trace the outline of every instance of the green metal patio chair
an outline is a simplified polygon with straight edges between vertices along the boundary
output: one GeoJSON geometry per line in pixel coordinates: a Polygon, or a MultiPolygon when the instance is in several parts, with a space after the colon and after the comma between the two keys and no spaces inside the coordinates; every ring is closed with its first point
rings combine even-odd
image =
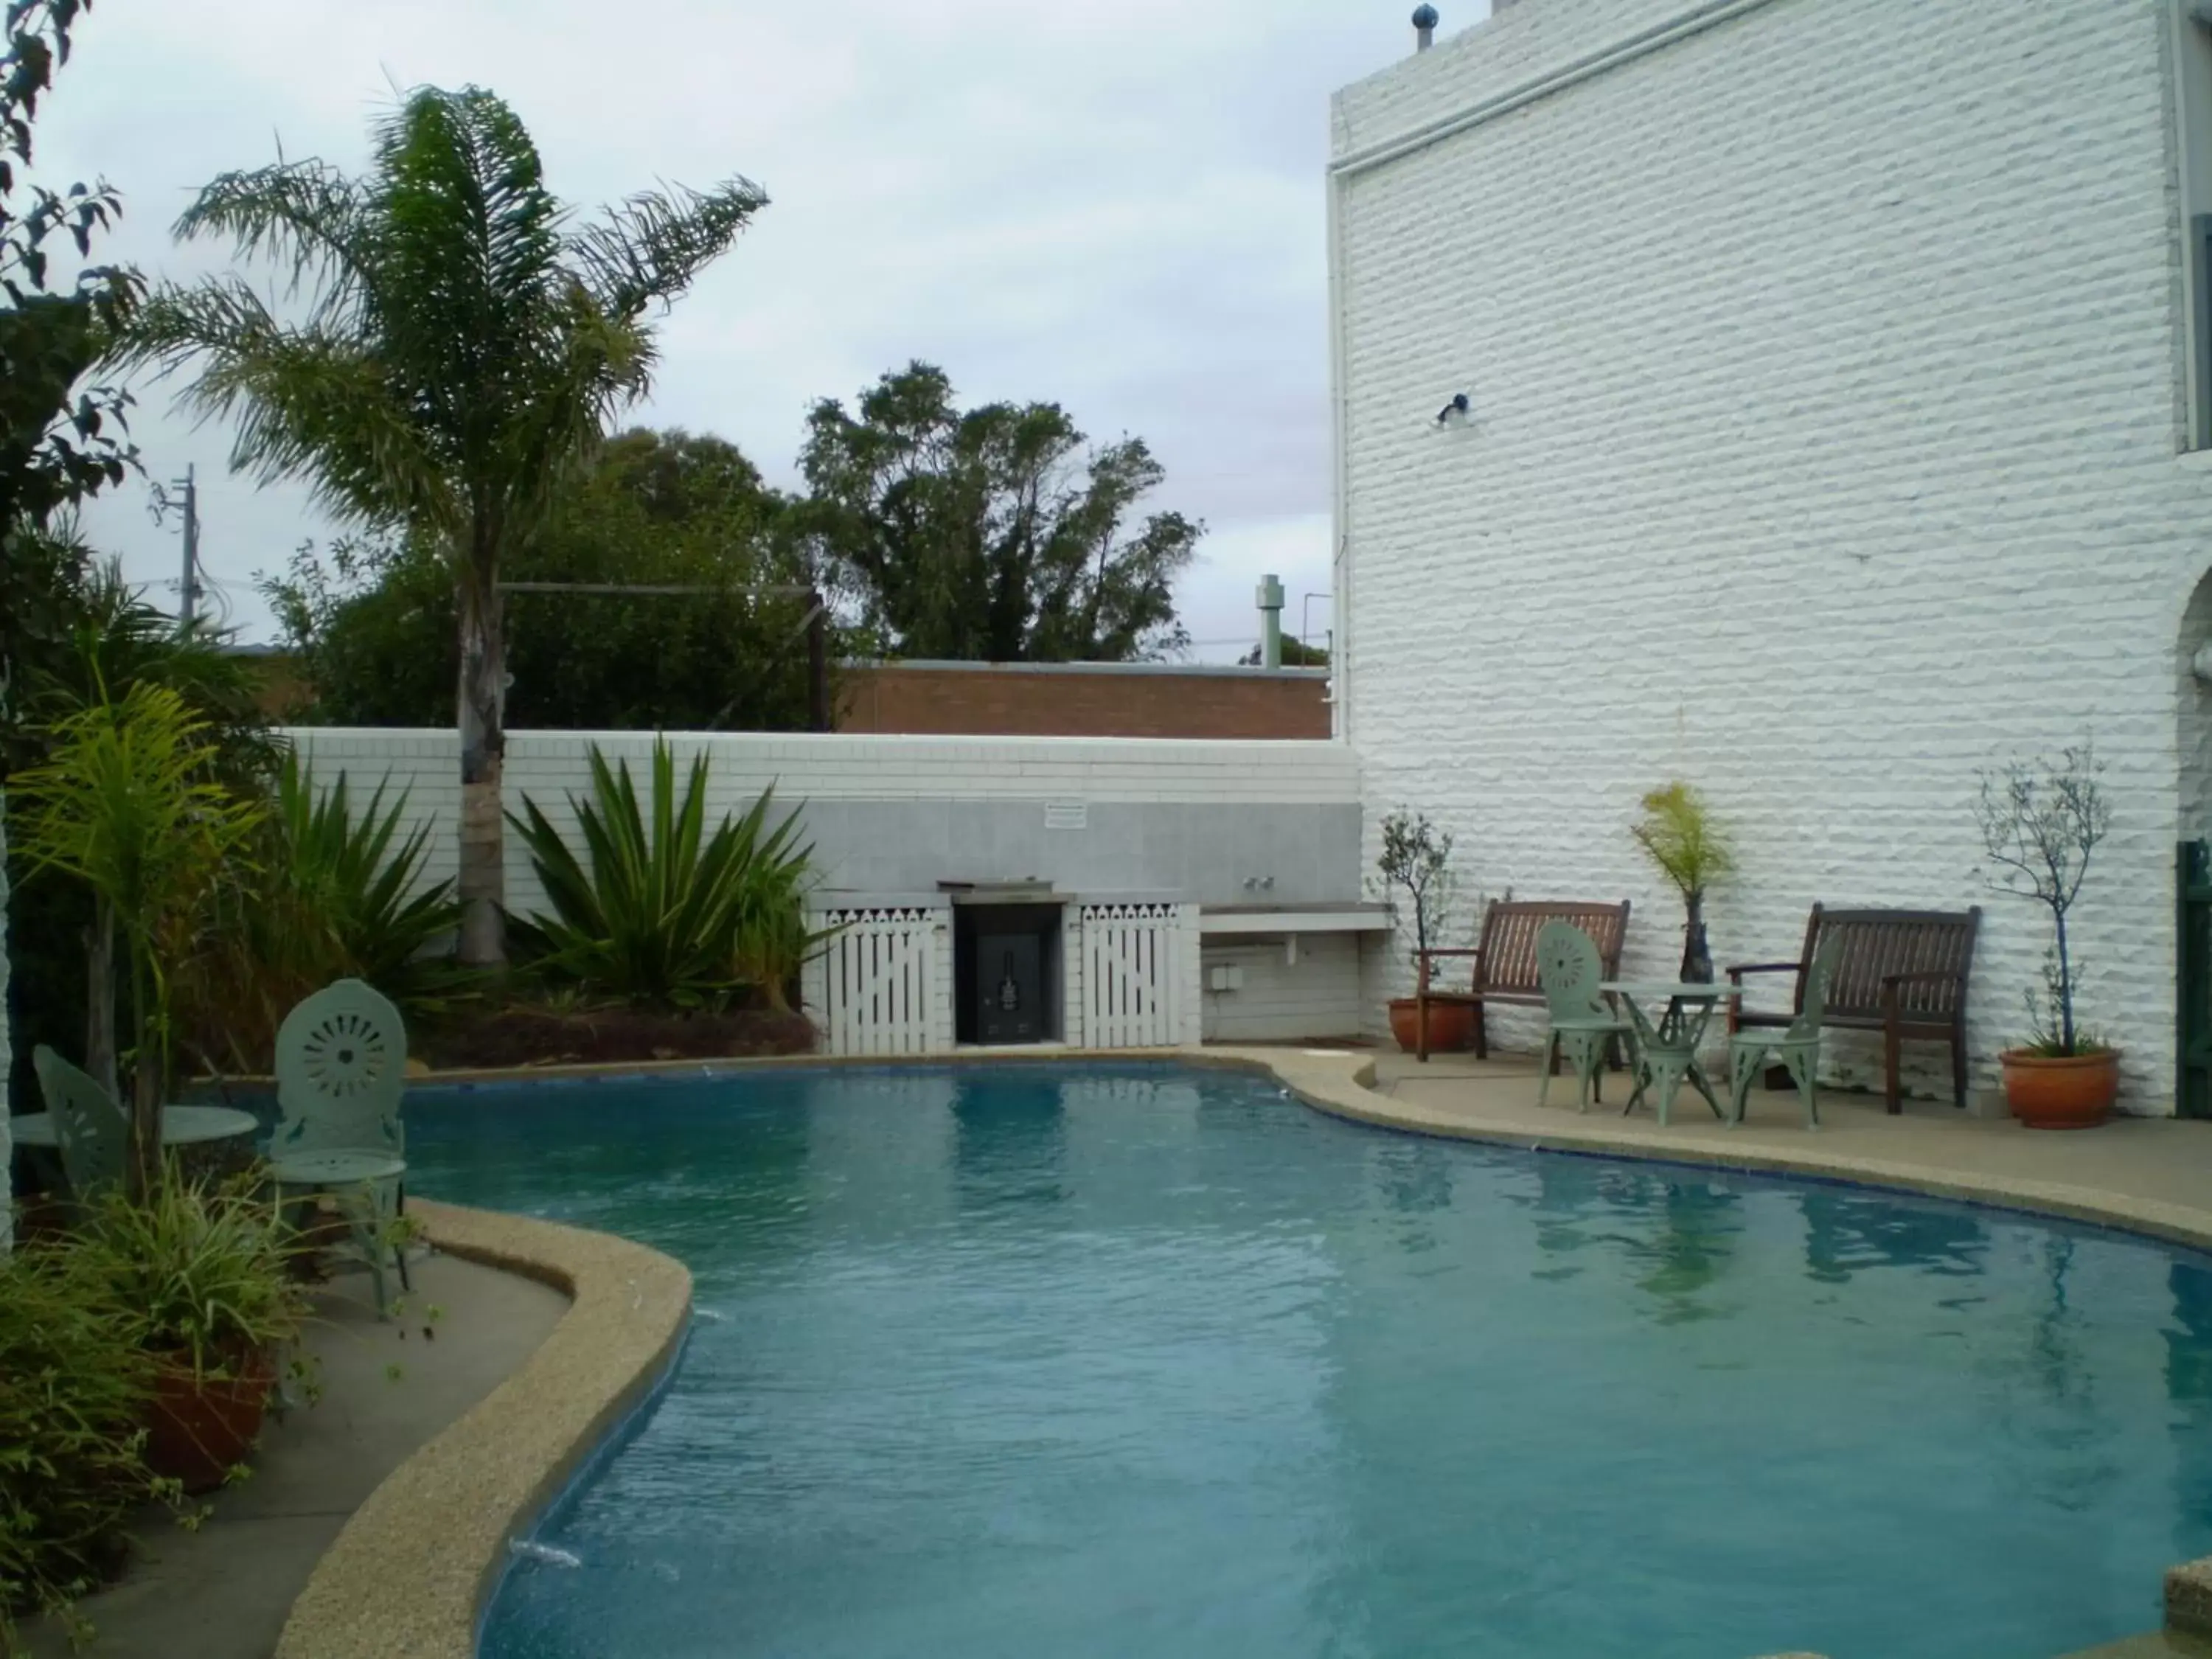
{"type": "Polygon", "coordinates": [[[123,1183],[130,1154],[130,1121],[125,1109],[94,1078],[64,1060],[49,1047],[41,1045],[33,1050],[33,1066],[54,1131],[62,1168],[75,1204],[87,1206],[103,1190],[123,1183]]]}
{"type": "Polygon", "coordinates": [[[1744,1121],[1750,1087],[1770,1054],[1786,1068],[1802,1096],[1808,1130],[1818,1127],[1816,1078],[1826,1000],[1845,939],[1833,933],[1823,940],[1806,979],[1802,1011],[1787,1028],[1778,1032],[1767,1029],[1740,1030],[1730,1037],[1731,1094],[1730,1126],[1744,1121]]]}
{"type": "MultiPolygon", "coordinates": [[[[281,1026],[276,1046],[279,1120],[268,1154],[281,1205],[287,1188],[306,1197],[328,1193],[336,1201],[369,1273],[379,1316],[388,1309],[384,1264],[390,1223],[404,1212],[405,1163],[402,1115],[406,1050],[404,1024],[393,1004],[362,981],[339,981],[295,1006],[281,1026]]],[[[404,1244],[390,1245],[404,1288],[411,1289],[404,1244]]]]}
{"type": "Polygon", "coordinates": [[[1562,1056],[1574,1066],[1577,1080],[1577,1109],[1585,1111],[1593,1098],[1602,1103],[1601,1081],[1604,1060],[1613,1043],[1632,1042],[1632,1028],[1605,1003],[1598,988],[1603,975],[1599,946],[1585,932],[1565,921],[1552,921],[1540,928],[1536,946],[1538,975],[1547,1000],[1548,1015],[1538,1104],[1546,1105],[1554,1063],[1562,1056]]]}

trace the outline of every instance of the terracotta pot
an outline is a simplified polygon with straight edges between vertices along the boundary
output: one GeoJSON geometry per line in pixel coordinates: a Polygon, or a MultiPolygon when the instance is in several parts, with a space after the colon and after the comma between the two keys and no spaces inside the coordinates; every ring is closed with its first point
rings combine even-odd
{"type": "MultiPolygon", "coordinates": [[[[1467,1047],[1473,1030],[1473,1006],[1466,1001],[1431,999],[1427,1008],[1429,1048],[1431,1053],[1460,1052],[1467,1047]]],[[[1418,1049],[1419,1029],[1416,999],[1402,998],[1390,1000],[1389,1009],[1392,1033],[1404,1052],[1413,1053],[1418,1049]]]]}
{"type": "Polygon", "coordinates": [[[2114,1050],[2065,1057],[2042,1057],[2012,1049],[2000,1054],[2003,1083],[2008,1106],[2016,1118],[2030,1128],[2075,1129],[2097,1127],[2109,1117],[2117,1094],[2119,1054],[2114,1050]]]}
{"type": "Polygon", "coordinates": [[[241,1461],[258,1437],[275,1379],[274,1364],[267,1352],[254,1352],[224,1367],[228,1375],[196,1376],[188,1357],[166,1356],[157,1368],[145,1461],[156,1474],[180,1480],[186,1493],[205,1492],[221,1485],[228,1470],[241,1461]]]}

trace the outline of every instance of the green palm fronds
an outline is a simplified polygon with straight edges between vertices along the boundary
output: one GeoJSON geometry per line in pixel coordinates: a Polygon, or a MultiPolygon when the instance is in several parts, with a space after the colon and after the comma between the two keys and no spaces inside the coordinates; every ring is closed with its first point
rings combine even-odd
{"type": "Polygon", "coordinates": [[[1712,880],[1735,869],[1734,848],[1715,823],[1701,795],[1690,785],[1678,780],[1648,793],[1642,799],[1644,817],[1632,827],[1632,834],[1654,866],[1686,896],[1702,895],[1712,880]]]}

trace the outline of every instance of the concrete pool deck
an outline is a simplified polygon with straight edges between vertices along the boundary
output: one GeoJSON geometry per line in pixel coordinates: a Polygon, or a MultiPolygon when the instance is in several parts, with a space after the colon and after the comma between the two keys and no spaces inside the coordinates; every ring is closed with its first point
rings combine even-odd
{"type": "MultiPolygon", "coordinates": [[[[267,1659],[295,1601],[351,1515],[401,1463],[470,1410],[530,1358],[568,1310],[567,1297],[544,1284],[451,1256],[434,1253],[410,1264],[414,1286],[402,1319],[377,1322],[363,1273],[342,1274],[321,1289],[301,1347],[319,1363],[321,1400],[268,1423],[250,1480],[205,1499],[213,1511],[198,1531],[185,1532],[160,1510],[138,1529],[139,1551],[125,1577],[80,1604],[97,1631],[88,1659],[267,1659]],[[428,1309],[440,1310],[432,1341],[422,1336],[428,1309]]],[[[59,1624],[45,1620],[25,1632],[35,1659],[59,1659],[70,1650],[59,1624]]]]}

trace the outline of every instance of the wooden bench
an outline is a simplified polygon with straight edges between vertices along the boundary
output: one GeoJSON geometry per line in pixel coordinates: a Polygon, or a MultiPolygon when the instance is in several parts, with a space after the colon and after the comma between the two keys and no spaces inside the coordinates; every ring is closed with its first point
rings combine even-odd
{"type": "Polygon", "coordinates": [[[1788,1026],[1802,1009],[1807,973],[1823,936],[1832,933],[1842,938],[1841,954],[1827,990],[1822,1024],[1826,1027],[1882,1030],[1887,1106],[1892,1115],[1901,1112],[1900,1045],[1907,1038],[1947,1041],[1951,1045],[1955,1104],[1964,1107],[1966,1090],[1966,998],[1972,955],[1981,911],[1978,906],[1959,913],[1892,909],[1829,910],[1816,902],[1810,912],[1800,959],[1794,963],[1738,964],[1727,969],[1730,982],[1740,985],[1747,974],[1790,972],[1796,975],[1791,1011],[1768,1012],[1731,1006],[1729,1028],[1788,1026]]]}
{"type": "Polygon", "coordinates": [[[1537,971],[1536,941],[1543,925],[1553,920],[1566,921],[1587,933],[1597,945],[1605,979],[1615,978],[1631,906],[1626,899],[1617,904],[1569,901],[1499,901],[1487,907],[1478,945],[1474,950],[1434,948],[1419,953],[1417,992],[1418,1059],[1427,1060],[1427,1005],[1431,1002],[1464,1003],[1472,1006],[1474,1052],[1479,1059],[1489,1054],[1484,1006],[1490,1003],[1544,1006],[1547,1004],[1537,971]],[[1431,989],[1432,959],[1473,958],[1471,986],[1467,992],[1431,989]]]}

